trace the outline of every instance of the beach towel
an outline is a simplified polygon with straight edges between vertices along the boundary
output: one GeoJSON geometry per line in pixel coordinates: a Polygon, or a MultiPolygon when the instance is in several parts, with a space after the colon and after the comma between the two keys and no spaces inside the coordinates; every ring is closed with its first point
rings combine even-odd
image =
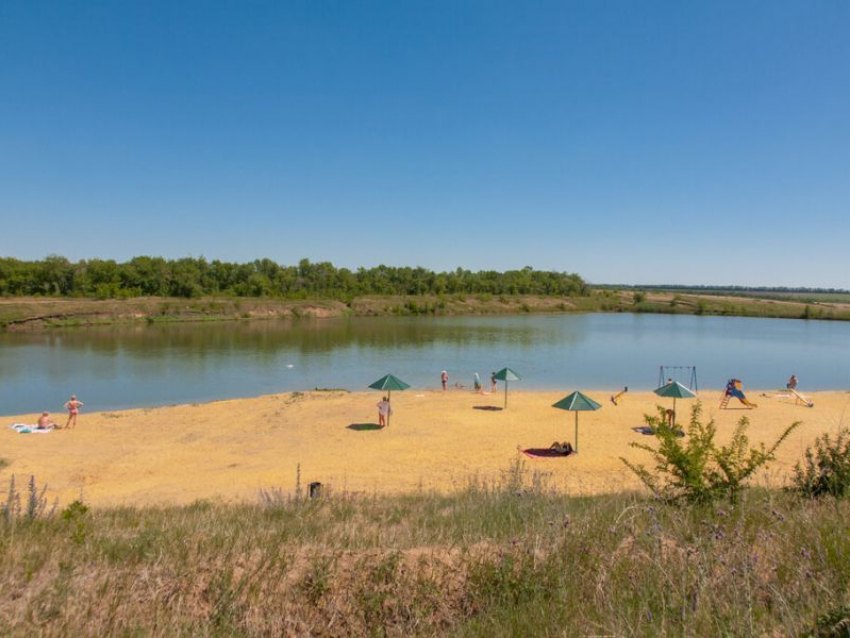
{"type": "Polygon", "coordinates": [[[52,427],[48,428],[40,428],[36,425],[32,425],[19,423],[15,423],[9,426],[9,427],[15,431],[20,434],[26,434],[35,433],[39,434],[48,433],[54,429],[52,427]]]}
{"type": "Polygon", "coordinates": [[[522,450],[523,454],[532,458],[564,458],[572,454],[570,453],[563,453],[550,448],[531,448],[522,450]]]}

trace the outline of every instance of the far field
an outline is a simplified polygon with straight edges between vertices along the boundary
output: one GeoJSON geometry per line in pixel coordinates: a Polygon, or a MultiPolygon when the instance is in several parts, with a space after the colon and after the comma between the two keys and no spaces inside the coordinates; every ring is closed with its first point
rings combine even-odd
{"type": "Polygon", "coordinates": [[[206,321],[340,316],[475,315],[536,313],[623,312],[850,320],[850,293],[807,293],[803,298],[797,293],[747,293],[713,291],[709,292],[647,291],[596,289],[587,296],[555,297],[551,296],[471,294],[396,296],[361,296],[347,302],[322,298],[295,300],[265,297],[205,297],[192,299],[151,297],[120,299],[98,299],[66,297],[0,297],[0,327],[11,330],[32,329],[56,326],[78,326],[141,322],[206,321]]]}

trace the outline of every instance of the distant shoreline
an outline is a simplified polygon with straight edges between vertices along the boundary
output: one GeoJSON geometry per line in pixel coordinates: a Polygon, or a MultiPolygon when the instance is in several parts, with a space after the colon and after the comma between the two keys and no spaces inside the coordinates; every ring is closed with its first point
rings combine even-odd
{"type": "Polygon", "coordinates": [[[263,297],[205,297],[194,299],[154,297],[140,297],[124,299],[100,299],[57,297],[0,297],[0,328],[6,331],[25,331],[64,327],[93,327],[97,326],[194,322],[316,318],[352,316],[449,316],[607,313],[668,314],[850,321],[850,301],[816,301],[784,300],[773,298],[691,293],[597,289],[587,296],[563,297],[531,295],[509,295],[471,294],[357,297],[347,302],[331,299],[305,299],[299,300],[263,297]]]}

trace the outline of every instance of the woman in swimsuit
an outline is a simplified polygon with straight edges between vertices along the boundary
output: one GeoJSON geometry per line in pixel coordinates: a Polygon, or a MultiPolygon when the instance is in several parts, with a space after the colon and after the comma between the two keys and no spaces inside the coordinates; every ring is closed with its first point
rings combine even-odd
{"type": "Polygon", "coordinates": [[[77,400],[76,396],[72,395],[69,401],[68,401],[63,405],[69,412],[69,417],[67,422],[65,428],[76,427],[77,417],[80,408],[84,405],[81,401],[77,400]]]}

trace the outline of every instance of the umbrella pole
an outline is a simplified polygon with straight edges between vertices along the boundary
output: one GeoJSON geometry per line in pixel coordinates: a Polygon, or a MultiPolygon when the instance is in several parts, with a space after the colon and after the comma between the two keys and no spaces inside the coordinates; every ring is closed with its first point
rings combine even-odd
{"type": "Polygon", "coordinates": [[[386,422],[386,427],[388,428],[390,423],[391,409],[391,390],[388,389],[387,399],[388,405],[387,417],[386,422]]]}
{"type": "Polygon", "coordinates": [[[675,430],[676,420],[676,399],[674,396],[673,411],[672,423],[671,427],[675,430]]]}
{"type": "Polygon", "coordinates": [[[574,449],[577,454],[578,450],[578,445],[577,441],[578,437],[578,413],[576,410],[575,415],[575,435],[574,439],[575,441],[575,445],[574,449]]]}
{"type": "Polygon", "coordinates": [[[505,382],[505,394],[504,407],[506,410],[507,406],[508,386],[508,381],[506,377],[505,382]]]}

